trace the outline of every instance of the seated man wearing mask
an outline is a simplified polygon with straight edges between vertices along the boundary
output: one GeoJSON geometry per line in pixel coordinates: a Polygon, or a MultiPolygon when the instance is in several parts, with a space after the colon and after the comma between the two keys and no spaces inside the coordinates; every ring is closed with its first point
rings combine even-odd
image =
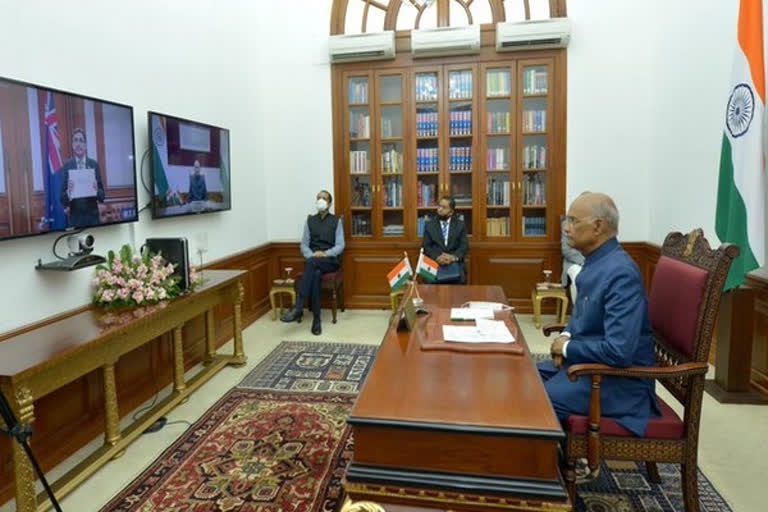
{"type": "Polygon", "coordinates": [[[444,196],[439,200],[437,208],[437,216],[427,221],[424,228],[423,245],[424,253],[440,265],[437,276],[438,282],[443,283],[455,283],[464,284],[466,280],[464,265],[464,259],[468,250],[468,243],[465,225],[463,221],[454,215],[455,201],[452,197],[444,196]],[[441,277],[445,270],[451,266],[458,267],[458,275],[446,280],[441,277]]]}
{"type": "MultiPolygon", "coordinates": [[[[551,345],[552,360],[539,364],[539,370],[557,416],[562,420],[573,414],[587,416],[589,411],[591,382],[588,376],[580,377],[577,382],[569,381],[566,372],[569,365],[585,363],[601,363],[616,367],[651,366],[656,364],[652,329],[649,321],[648,306],[642,277],[636,264],[617,241],[619,215],[613,200],[605,194],[586,192],[579,196],[569,208],[565,227],[568,244],[583,254],[585,258],[582,270],[577,276],[578,299],[566,329],[551,345]]],[[[601,388],[602,416],[613,418],[622,426],[637,435],[643,435],[651,415],[660,415],[652,379],[603,377],[601,388]]]]}
{"type": "Polygon", "coordinates": [[[300,246],[302,253],[306,260],[297,298],[294,308],[281,317],[281,321],[286,322],[300,321],[303,314],[303,302],[309,298],[311,302],[313,317],[311,332],[315,335],[321,334],[320,280],[322,274],[337,271],[339,267],[340,257],[345,245],[342,218],[329,213],[332,197],[328,191],[322,189],[316,196],[318,214],[308,216],[304,229],[300,246]]]}

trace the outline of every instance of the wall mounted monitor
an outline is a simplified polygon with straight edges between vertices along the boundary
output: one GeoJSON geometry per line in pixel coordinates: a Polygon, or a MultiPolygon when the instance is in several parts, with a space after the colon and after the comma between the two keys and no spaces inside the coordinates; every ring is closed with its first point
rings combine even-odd
{"type": "Polygon", "coordinates": [[[138,217],[132,107],[112,102],[0,77],[0,240],[66,230],[136,221],[138,217]]]}
{"type": "Polygon", "coordinates": [[[152,218],[160,218],[231,210],[230,157],[229,130],[215,126],[149,111],[150,146],[152,167],[152,218]]]}

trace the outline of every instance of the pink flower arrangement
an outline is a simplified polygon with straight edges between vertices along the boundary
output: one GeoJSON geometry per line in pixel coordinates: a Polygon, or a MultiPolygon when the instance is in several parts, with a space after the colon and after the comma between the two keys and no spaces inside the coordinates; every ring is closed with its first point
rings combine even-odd
{"type": "MultiPolygon", "coordinates": [[[[159,254],[152,254],[145,250],[140,254],[134,253],[131,247],[126,244],[121,249],[118,255],[109,250],[106,264],[96,266],[96,276],[92,282],[94,291],[93,296],[94,303],[110,308],[118,308],[154,304],[180,295],[179,277],[174,275],[175,266],[169,263],[159,254]]],[[[194,266],[189,268],[190,288],[194,288],[203,281],[194,266]]]]}

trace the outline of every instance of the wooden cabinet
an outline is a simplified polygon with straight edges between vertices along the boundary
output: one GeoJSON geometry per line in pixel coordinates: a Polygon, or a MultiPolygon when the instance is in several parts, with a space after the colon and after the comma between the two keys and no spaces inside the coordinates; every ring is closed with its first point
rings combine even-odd
{"type": "Polygon", "coordinates": [[[465,220],[470,240],[469,284],[501,284],[510,300],[524,310],[530,306],[530,291],[545,269],[560,273],[560,216],[565,212],[565,50],[501,53],[485,45],[479,55],[447,58],[413,59],[408,53],[389,61],[334,65],[332,74],[333,88],[336,212],[345,218],[347,245],[345,257],[347,305],[362,307],[387,306],[389,289],[384,275],[406,251],[415,261],[426,221],[434,215],[438,198],[450,194],[456,201],[456,214],[465,220]]]}

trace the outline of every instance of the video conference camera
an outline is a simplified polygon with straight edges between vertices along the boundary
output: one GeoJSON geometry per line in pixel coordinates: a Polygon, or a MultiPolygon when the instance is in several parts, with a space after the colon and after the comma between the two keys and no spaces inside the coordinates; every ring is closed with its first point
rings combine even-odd
{"type": "Polygon", "coordinates": [[[71,235],[67,238],[67,242],[70,252],[70,256],[89,254],[93,251],[95,240],[94,236],[89,233],[80,233],[75,235],[71,235]]]}

